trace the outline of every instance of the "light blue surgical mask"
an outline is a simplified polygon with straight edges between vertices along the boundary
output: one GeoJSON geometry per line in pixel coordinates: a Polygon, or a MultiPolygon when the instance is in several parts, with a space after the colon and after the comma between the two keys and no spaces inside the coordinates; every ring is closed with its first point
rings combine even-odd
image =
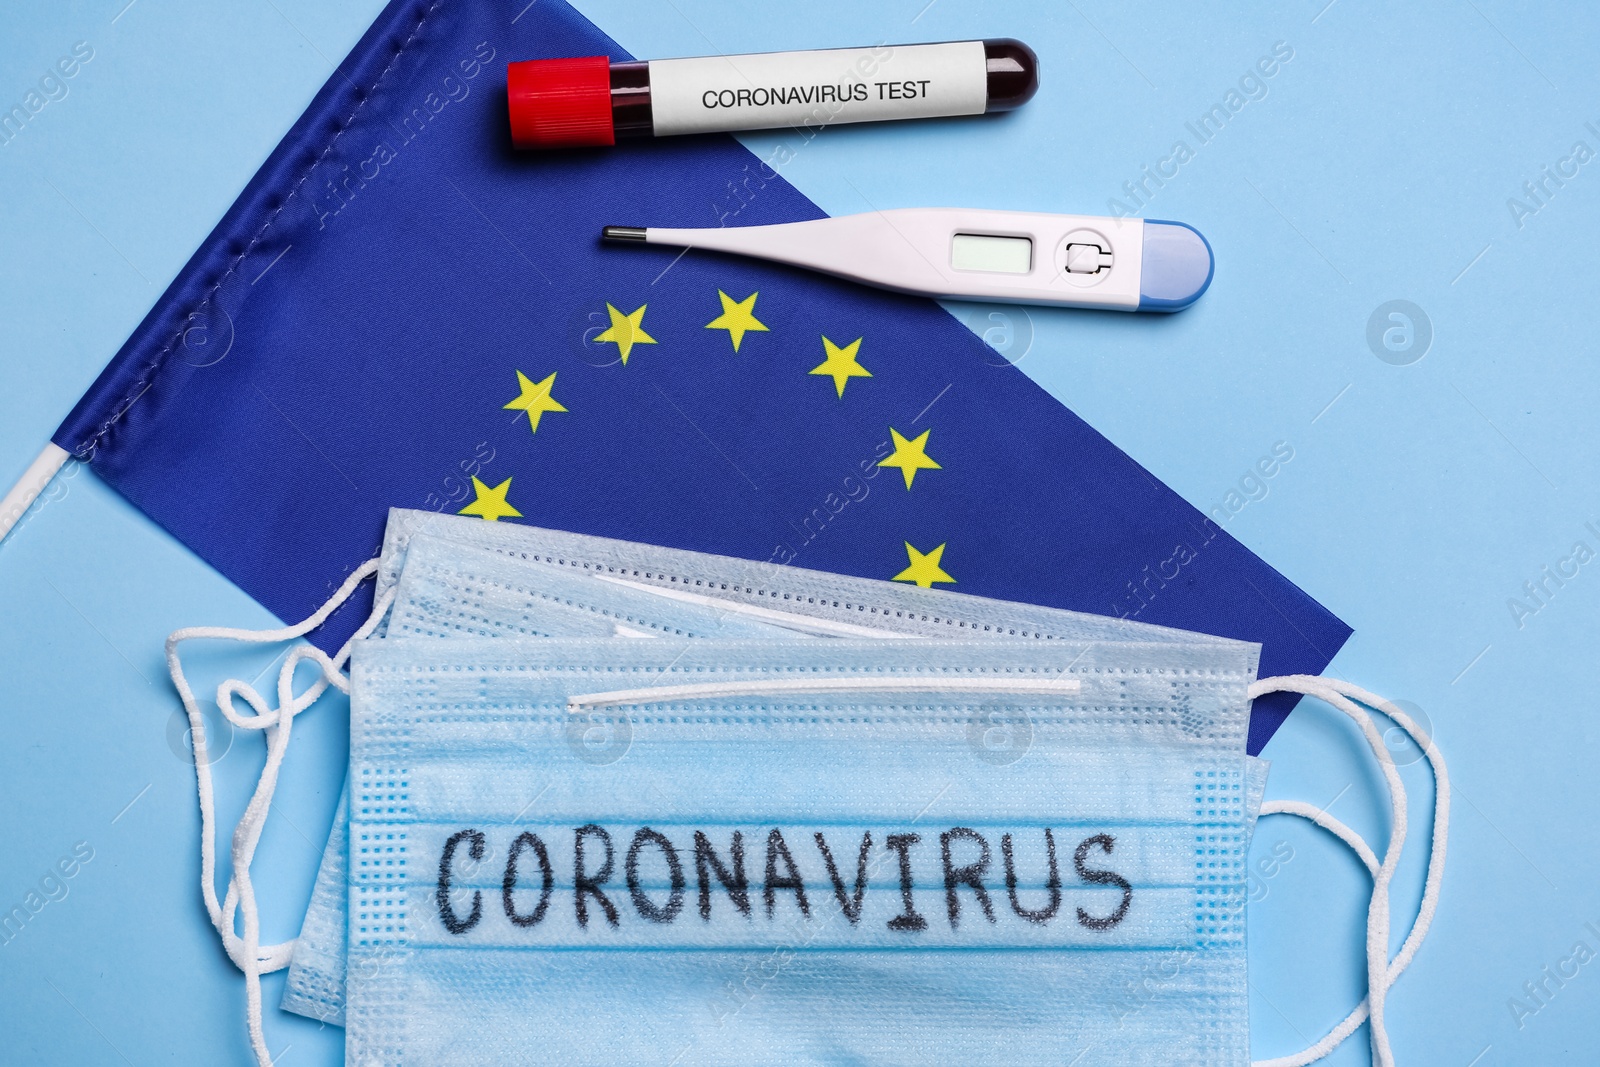
{"type": "Polygon", "coordinates": [[[379,597],[399,582],[413,540],[444,541],[531,564],[602,577],[620,586],[649,591],[784,626],[803,626],[834,636],[882,637],[886,633],[945,638],[1000,637],[1045,639],[1124,640],[1191,646],[1217,644],[1253,648],[1258,646],[1177,629],[1084,613],[997,600],[947,590],[923,589],[904,583],[839,575],[814,570],[507,523],[494,523],[409,509],[391,509],[376,579],[379,597]]]}
{"type": "Polygon", "coordinates": [[[448,638],[522,636],[568,636],[772,638],[806,636],[800,632],[711,604],[682,601],[612,582],[605,582],[585,572],[561,568],[530,566],[500,554],[435,537],[420,536],[411,541],[385,630],[386,636],[448,638]]]}
{"type": "Polygon", "coordinates": [[[1248,1044],[1243,913],[1250,799],[1243,746],[1255,660],[1250,648],[1214,644],[1200,650],[1121,642],[419,640],[363,641],[353,656],[347,1061],[355,1064],[519,1062],[531,1052],[556,1063],[1019,1063],[1140,1064],[1244,1062],[1248,1044]],[[631,733],[623,759],[586,761],[567,744],[567,722],[599,712],[631,733]],[[981,739],[992,722],[1028,723],[1028,744],[998,757],[981,739]],[[1125,989],[1156,990],[1130,1005],[1125,989]]]}
{"type": "MultiPolygon", "coordinates": [[[[439,585],[428,580],[430,553],[458,570],[465,559],[481,572],[527,582],[527,567],[543,572],[539,586],[555,571],[601,577],[611,590],[669,596],[680,603],[709,608],[721,627],[731,617],[824,635],[872,634],[909,636],[963,634],[1055,640],[1064,637],[1090,641],[1136,640],[1173,646],[1152,655],[1181,671],[1228,647],[1253,657],[1255,647],[1173,630],[955,594],[530,528],[394,511],[383,558],[359,570],[320,612],[297,626],[263,633],[199,628],[178,632],[169,642],[169,666],[192,719],[199,714],[177,660],[177,644],[197,636],[280,641],[312,630],[374,569],[380,573],[379,607],[368,627],[378,626],[402,579],[412,544],[424,547],[415,576],[418,590],[439,585]],[[486,552],[502,559],[485,572],[486,552]]],[[[1424,746],[1440,785],[1429,868],[1421,911],[1395,961],[1382,959],[1387,935],[1387,883],[1404,841],[1404,794],[1396,777],[1390,787],[1396,830],[1381,862],[1358,836],[1321,811],[1293,802],[1276,802],[1264,810],[1308,817],[1345,840],[1374,873],[1374,895],[1369,911],[1369,987],[1374,993],[1311,1050],[1270,1062],[1279,1067],[1307,1063],[1330,1050],[1372,1016],[1375,1061],[1388,1063],[1382,1013],[1384,993],[1418,950],[1437,901],[1448,815],[1448,782],[1439,752],[1394,705],[1345,684],[1308,677],[1257,682],[1257,693],[1285,689],[1319,696],[1361,723],[1388,778],[1393,778],[1393,761],[1360,702],[1386,713],[1424,746]]],[[[257,974],[285,965],[292,944],[260,947],[251,966],[249,893],[235,894],[241,867],[247,888],[249,856],[255,833],[235,839],[235,877],[223,907],[212,896],[209,847],[203,849],[202,876],[208,907],[231,956],[246,972],[252,990],[252,1043],[264,1058],[257,974]],[[246,915],[246,938],[232,932],[232,908],[246,915]]],[[[346,927],[342,866],[316,889],[322,915],[330,920],[319,941],[327,950],[321,990],[312,981],[299,1009],[311,1014],[342,1012],[345,960],[337,947],[346,927]]],[[[1000,716],[974,726],[971,738],[995,760],[1003,761],[1031,736],[1031,725],[1000,716]]],[[[629,717],[602,724],[580,718],[582,737],[597,736],[599,758],[608,760],[629,717]]],[[[1138,1010],[1155,986],[1182,981],[1181,977],[1154,979],[1147,974],[1121,988],[1120,1010],[1138,1010]]],[[[226,682],[258,712],[234,725],[255,729],[280,721],[280,715],[240,682],[226,682]]],[[[1246,760],[1246,835],[1265,779],[1264,764],[1246,760]]],[[[297,697],[280,680],[279,705],[292,715],[308,706],[324,683],[297,697]]],[[[416,625],[465,633],[446,611],[415,611],[416,625]]],[[[204,754],[197,751],[206,846],[211,837],[204,754]]],[[[497,632],[518,632],[515,613],[496,608],[497,632]]],[[[603,603],[598,618],[617,610],[638,610],[638,604],[603,603]]],[[[333,679],[341,657],[322,657],[324,670],[333,679]]],[[[313,649],[292,652],[284,673],[292,671],[295,656],[319,658],[313,649]]],[[[480,582],[453,586],[456,593],[486,590],[480,582]]],[[[1174,1036],[1174,1048],[1187,1048],[1188,1035],[1174,1036]]],[[[329,852],[342,865],[343,847],[329,852]]],[[[306,931],[313,934],[315,901],[306,931]]],[[[409,611],[422,601],[408,597],[409,611]]],[[[598,613],[585,605],[591,623],[598,613]]]]}
{"type": "MultiPolygon", "coordinates": [[[[697,603],[687,603],[599,580],[586,573],[525,564],[502,555],[422,535],[410,541],[405,566],[393,588],[395,599],[386,621],[390,637],[558,637],[801,638],[802,633],[697,603]]],[[[281,1008],[336,1025],[343,1025],[345,1004],[346,866],[348,839],[348,795],[344,792],[337,807],[299,937],[293,947],[281,1008]]],[[[574,720],[569,740],[601,759],[617,741],[611,724],[574,720]]]]}
{"type": "MultiPolygon", "coordinates": [[[[1089,615],[710,555],[554,531],[397,509],[392,511],[378,572],[379,594],[396,593],[386,626],[389,636],[601,636],[609,624],[620,634],[673,632],[680,636],[906,636],[972,634],[996,637],[1142,640],[1205,647],[1219,644],[1246,650],[1255,647],[1165,628],[1089,615]]],[[[342,1026],[346,901],[343,889],[348,826],[347,795],[341,798],[290,966],[281,1008],[342,1026]]],[[[610,726],[585,724],[580,736],[591,740],[594,758],[605,758],[617,741],[610,726]]],[[[1001,754],[1019,741],[1018,725],[998,722],[985,729],[986,742],[1001,754]]]]}

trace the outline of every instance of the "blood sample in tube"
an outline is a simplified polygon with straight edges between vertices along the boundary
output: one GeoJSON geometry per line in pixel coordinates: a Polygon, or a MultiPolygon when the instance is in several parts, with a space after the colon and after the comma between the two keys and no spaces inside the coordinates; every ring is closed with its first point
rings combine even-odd
{"type": "Polygon", "coordinates": [[[628,139],[791,127],[816,130],[833,124],[974,115],[1012,110],[1030,100],[1038,88],[1038,59],[1029,46],[1011,38],[985,40],[643,61],[614,62],[603,56],[533,60],[508,64],[507,86],[512,142],[519,148],[538,149],[610,145],[628,139]]]}

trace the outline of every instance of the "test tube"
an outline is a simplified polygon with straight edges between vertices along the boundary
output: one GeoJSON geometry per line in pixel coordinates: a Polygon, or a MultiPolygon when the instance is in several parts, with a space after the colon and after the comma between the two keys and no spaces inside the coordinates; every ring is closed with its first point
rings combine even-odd
{"type": "Polygon", "coordinates": [[[600,56],[532,60],[508,64],[507,89],[512,141],[518,148],[539,149],[614,145],[618,140],[787,127],[818,129],[834,124],[983,114],[1013,110],[1033,97],[1039,84],[1036,53],[1018,39],[1000,39],[623,62],[600,56]]]}

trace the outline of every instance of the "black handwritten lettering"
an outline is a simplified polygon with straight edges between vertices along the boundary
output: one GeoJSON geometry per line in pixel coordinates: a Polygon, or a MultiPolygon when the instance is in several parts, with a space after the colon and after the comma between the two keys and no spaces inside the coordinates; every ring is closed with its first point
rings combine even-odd
{"type": "Polygon", "coordinates": [[[677,851],[668,838],[649,827],[642,827],[635,833],[625,858],[625,880],[635,906],[642,917],[654,923],[665,924],[673,921],[683,907],[686,883],[683,870],[677,851]],[[640,853],[646,845],[653,845],[662,852],[669,868],[670,894],[666,905],[656,905],[643,890],[638,873],[640,853]]]}
{"type": "Polygon", "coordinates": [[[619,925],[616,909],[600,888],[612,876],[614,865],[614,849],[610,835],[604,828],[592,823],[576,829],[574,843],[574,892],[576,917],[580,928],[587,928],[588,912],[586,897],[592,895],[601,907],[608,923],[614,928],[619,925]],[[597,838],[604,844],[605,858],[600,870],[591,876],[586,871],[584,840],[591,837],[597,838]]]}
{"type": "Polygon", "coordinates": [[[464,934],[480,921],[482,913],[481,892],[474,891],[472,897],[472,907],[467,919],[460,919],[455,912],[450,899],[453,863],[456,850],[463,840],[468,841],[468,856],[475,861],[483,860],[485,845],[485,835],[478,831],[469,829],[457,832],[446,841],[442,852],[439,868],[436,899],[442,921],[449,932],[457,935],[464,934]]]}
{"type": "Polygon", "coordinates": [[[538,836],[530,832],[522,832],[513,842],[509,851],[502,884],[503,909],[513,924],[520,927],[530,927],[538,924],[545,917],[553,890],[554,878],[553,871],[545,845],[538,836]],[[542,886],[539,902],[531,913],[524,915],[517,913],[513,894],[518,882],[518,864],[521,853],[529,848],[533,850],[541,870],[542,886]]]}
{"type": "MultiPolygon", "coordinates": [[[[578,928],[587,929],[592,917],[615,929],[621,927],[620,902],[611,898],[625,884],[637,915],[650,924],[671,924],[681,915],[688,898],[687,856],[667,835],[647,825],[636,828],[620,865],[612,831],[592,822],[574,829],[571,885],[578,928]],[[625,876],[613,887],[612,877],[625,876]]],[[[761,894],[767,920],[776,920],[780,896],[791,893],[801,918],[813,918],[804,874],[784,837],[785,829],[769,826],[763,871],[749,872],[743,831],[731,829],[725,849],[704,830],[684,827],[692,836],[699,915],[704,923],[712,922],[712,899],[720,887],[732,908],[749,921],[755,917],[751,878],[764,873],[761,894]]],[[[1010,910],[1026,923],[1039,928],[1059,919],[1066,894],[1053,828],[1002,832],[999,843],[1010,910]],[[1025,839],[1041,831],[1045,848],[1042,866],[1025,839]]],[[[511,840],[500,885],[502,910],[514,928],[536,928],[548,917],[557,884],[550,848],[538,833],[522,831],[511,840]]],[[[988,878],[993,872],[993,850],[985,834],[967,826],[953,826],[938,835],[947,919],[952,930],[960,929],[965,892],[991,925],[998,922],[988,878]]],[[[489,853],[489,838],[477,829],[461,829],[442,845],[435,898],[442,924],[452,934],[461,936],[481,924],[485,908],[474,870],[489,853]]],[[[872,851],[879,839],[875,830],[861,830],[852,882],[847,848],[838,854],[821,830],[812,834],[840,911],[852,928],[861,926],[872,880],[872,851]]],[[[1086,836],[1073,850],[1072,867],[1083,884],[1121,889],[1121,898],[1107,915],[1093,915],[1084,907],[1068,908],[1082,927],[1103,932],[1121,924],[1132,909],[1133,884],[1117,870],[1095,864],[1095,856],[1112,857],[1118,840],[1109,833],[1086,836]]],[[[917,910],[913,848],[922,842],[917,833],[891,833],[881,840],[897,857],[902,906],[886,927],[899,933],[928,930],[928,918],[917,910]]],[[[938,882],[925,880],[934,872],[924,871],[924,888],[936,890],[938,882]]]]}
{"type": "Polygon", "coordinates": [[[824,860],[842,911],[852,926],[860,921],[864,894],[868,879],[867,863],[872,840],[871,832],[863,832],[859,854],[853,897],[848,897],[833,857],[822,832],[815,833],[815,839],[824,860]]]}
{"type": "Polygon", "coordinates": [[[767,844],[764,893],[765,908],[769,919],[773,916],[775,908],[775,896],[778,889],[793,890],[802,915],[809,918],[809,906],[802,878],[787,847],[780,830],[774,827],[769,834],[767,844]],[[780,878],[777,874],[777,865],[780,857],[788,873],[780,878]]]}
{"type": "Polygon", "coordinates": [[[699,890],[699,909],[702,919],[709,922],[711,915],[711,891],[710,878],[713,873],[738,911],[748,917],[752,913],[748,897],[748,881],[744,863],[744,850],[741,831],[733,831],[730,846],[731,873],[718,856],[711,842],[703,832],[697,830],[694,835],[695,847],[695,859],[699,890]]]}
{"type": "Polygon", "coordinates": [[[888,928],[895,931],[914,932],[926,929],[927,921],[915,908],[913,898],[913,878],[910,861],[910,848],[921,840],[918,834],[890,834],[886,840],[886,847],[898,853],[900,881],[903,903],[903,912],[888,921],[888,928]]]}
{"type": "Polygon", "coordinates": [[[948,917],[952,930],[959,926],[960,902],[956,887],[964,884],[970,887],[989,922],[996,922],[990,900],[981,879],[990,864],[991,854],[989,843],[976,831],[966,827],[956,827],[940,835],[941,848],[948,917]],[[979,860],[957,867],[952,866],[951,843],[956,840],[975,841],[981,848],[979,860]]]}
{"type": "Polygon", "coordinates": [[[1014,864],[1012,835],[1008,832],[1002,836],[1002,850],[1007,888],[1012,908],[1018,916],[1034,924],[1045,925],[1058,913],[1062,897],[1062,884],[1059,872],[1056,851],[1051,829],[1047,827],[1044,831],[1048,861],[1048,876],[1047,887],[1050,893],[1049,907],[1038,910],[1029,910],[1022,906],[1017,896],[1018,881],[1014,864]]]}
{"type": "Polygon", "coordinates": [[[1123,892],[1122,900],[1110,916],[1102,918],[1092,917],[1081,907],[1077,908],[1077,921],[1088,929],[1103,930],[1113,927],[1122,921],[1130,907],[1132,898],[1132,886],[1126,879],[1114,872],[1088,868],[1085,862],[1092,846],[1098,845],[1107,856],[1111,854],[1115,841],[1113,836],[1106,834],[1098,834],[1081,841],[1074,853],[1074,868],[1079,877],[1085,881],[1095,884],[1119,886],[1123,892]]]}

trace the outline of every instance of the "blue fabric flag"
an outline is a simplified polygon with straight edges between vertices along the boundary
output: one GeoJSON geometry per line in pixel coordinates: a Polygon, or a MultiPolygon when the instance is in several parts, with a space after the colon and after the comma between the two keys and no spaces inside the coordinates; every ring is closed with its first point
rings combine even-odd
{"type": "MultiPolygon", "coordinates": [[[[1016,370],[937,305],[775,266],[709,254],[601,246],[601,225],[742,226],[819,218],[822,212],[731,137],[670,138],[609,149],[520,154],[509,147],[504,89],[508,60],[625,53],[575,11],[554,0],[530,5],[394,0],[337,70],[53,439],[282,619],[305,617],[378,545],[389,506],[417,507],[579,531],[1121,616],[1262,643],[1262,673],[1319,673],[1351,631],[1016,370]]],[[[1286,700],[1258,705],[1250,750],[1259,750],[1291,706],[1286,700]]],[[[346,609],[320,640],[331,648],[366,611],[346,609]]]]}

